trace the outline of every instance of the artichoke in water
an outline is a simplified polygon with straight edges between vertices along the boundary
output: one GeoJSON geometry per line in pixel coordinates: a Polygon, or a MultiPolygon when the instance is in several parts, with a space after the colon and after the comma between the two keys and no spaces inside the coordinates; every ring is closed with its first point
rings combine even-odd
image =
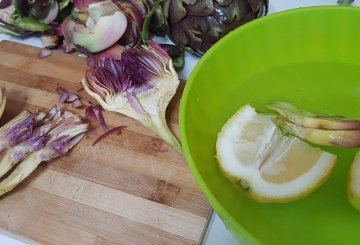
{"type": "Polygon", "coordinates": [[[201,55],[205,53],[210,47],[229,32],[241,25],[266,14],[268,10],[268,0],[179,0],[166,0],[154,6],[154,15],[152,19],[152,26],[155,32],[167,32],[172,40],[179,46],[190,52],[194,52],[201,55]],[[159,11],[159,6],[162,6],[162,11],[159,11]]]}

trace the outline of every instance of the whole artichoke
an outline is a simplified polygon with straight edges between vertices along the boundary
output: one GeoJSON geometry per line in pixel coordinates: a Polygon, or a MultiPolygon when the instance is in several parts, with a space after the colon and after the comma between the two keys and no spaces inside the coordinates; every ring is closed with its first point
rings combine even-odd
{"type": "Polygon", "coordinates": [[[164,0],[157,5],[162,7],[160,12],[158,7],[155,11],[153,19],[153,29],[158,32],[166,32],[175,43],[186,50],[192,52],[202,55],[215,43],[229,32],[241,25],[266,14],[268,9],[268,0],[164,0]]]}

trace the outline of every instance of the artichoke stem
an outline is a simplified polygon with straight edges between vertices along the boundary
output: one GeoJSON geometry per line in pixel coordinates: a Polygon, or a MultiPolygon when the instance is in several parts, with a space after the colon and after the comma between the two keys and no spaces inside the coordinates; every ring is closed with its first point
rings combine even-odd
{"type": "Polygon", "coordinates": [[[0,196],[10,191],[17,186],[20,182],[31,174],[37,167],[41,162],[38,157],[39,156],[39,152],[35,152],[37,153],[33,153],[23,160],[13,172],[7,177],[0,182],[0,196]]]}
{"type": "Polygon", "coordinates": [[[145,126],[152,130],[159,136],[169,145],[179,154],[183,156],[184,155],[181,144],[179,142],[167,125],[165,117],[165,115],[158,115],[154,116],[149,114],[149,116],[139,120],[145,126]]]}
{"type": "Polygon", "coordinates": [[[11,159],[10,156],[10,149],[5,149],[4,152],[0,153],[1,157],[0,162],[0,178],[4,176],[15,164],[11,159]]]}

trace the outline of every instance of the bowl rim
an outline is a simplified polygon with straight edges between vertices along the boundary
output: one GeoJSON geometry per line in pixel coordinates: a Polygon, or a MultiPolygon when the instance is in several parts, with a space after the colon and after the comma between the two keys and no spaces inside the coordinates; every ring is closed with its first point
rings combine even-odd
{"type": "Polygon", "coordinates": [[[179,112],[179,126],[181,140],[185,158],[190,169],[198,185],[209,203],[225,224],[226,228],[230,230],[237,238],[253,244],[262,244],[253,234],[246,229],[238,222],[235,219],[223,206],[212,192],[201,175],[196,165],[191,152],[186,134],[186,108],[188,104],[188,98],[191,88],[195,82],[195,78],[199,72],[202,66],[213,53],[227,42],[227,40],[250,28],[261,23],[270,21],[273,19],[283,18],[284,16],[300,14],[308,12],[327,11],[327,12],[336,11],[358,11],[360,14],[360,7],[352,6],[325,5],[321,6],[309,6],[286,10],[271,14],[251,21],[237,28],[229,33],[211,47],[198,62],[189,77],[188,81],[187,81],[181,98],[179,112]],[[223,217],[227,217],[225,222],[223,217]]]}

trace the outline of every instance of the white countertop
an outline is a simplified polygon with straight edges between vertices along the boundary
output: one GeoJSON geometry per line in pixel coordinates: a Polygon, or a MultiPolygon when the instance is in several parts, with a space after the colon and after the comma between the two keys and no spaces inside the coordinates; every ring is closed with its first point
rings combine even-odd
{"type": "MultiPolygon", "coordinates": [[[[214,213],[211,218],[209,225],[204,237],[202,244],[207,245],[217,245],[219,244],[234,245],[241,244],[227,229],[224,225],[220,218],[214,213]]],[[[338,0],[295,0],[291,1],[287,0],[270,0],[269,9],[269,14],[270,14],[293,8],[308,6],[329,5],[336,5],[338,0]]],[[[185,58],[186,60],[186,64],[183,70],[179,73],[179,77],[183,79],[187,79],[192,70],[200,58],[190,54],[186,54],[185,58]]],[[[26,44],[34,46],[41,46],[40,40],[36,37],[34,37],[23,39],[15,38],[1,34],[0,35],[0,40],[9,40],[26,44]]],[[[9,245],[27,245],[28,243],[23,242],[8,236],[0,233],[0,244],[9,245]]],[[[360,6],[360,0],[355,0],[353,4],[355,6],[360,6]]],[[[167,41],[165,39],[156,39],[160,40],[167,41]]]]}

